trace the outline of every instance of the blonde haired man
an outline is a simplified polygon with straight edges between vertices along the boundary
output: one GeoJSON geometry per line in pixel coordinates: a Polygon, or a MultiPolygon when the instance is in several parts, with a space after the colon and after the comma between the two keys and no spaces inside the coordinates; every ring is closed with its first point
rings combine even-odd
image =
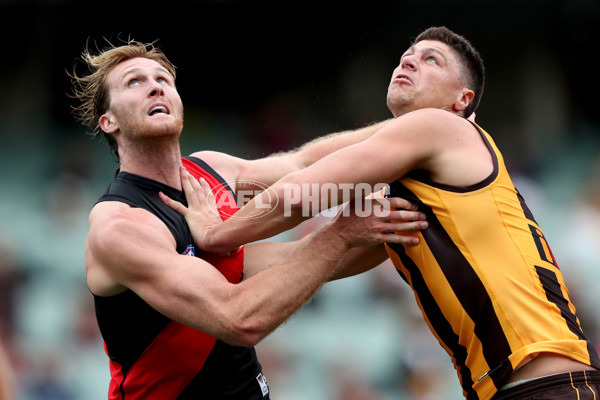
{"type": "MultiPolygon", "coordinates": [[[[298,242],[283,244],[262,243],[240,247],[224,255],[201,253],[192,238],[197,235],[184,219],[159,199],[160,192],[186,203],[182,188],[190,189],[188,177],[203,178],[203,187],[233,201],[218,201],[223,219],[236,212],[237,181],[253,181],[263,185],[271,184],[286,173],[308,165],[330,152],[368,137],[376,130],[372,126],[353,133],[332,136],[307,145],[297,151],[251,162],[217,152],[199,152],[182,159],[179,144],[183,123],[183,106],[175,85],[175,70],[163,53],[151,45],[132,42],[122,46],[110,48],[97,55],[83,54],[90,71],[85,75],[72,74],[75,96],[82,101],[77,109],[80,119],[96,133],[103,131],[120,162],[119,173],[89,215],[90,228],[85,253],[86,281],[94,297],[97,318],[110,360],[111,377],[109,399],[192,399],[247,400],[269,398],[269,388],[256,356],[253,346],[304,304],[331,274],[344,255],[343,264],[371,249],[369,245],[387,240],[410,242],[415,237],[399,238],[388,233],[397,230],[415,231],[423,225],[422,214],[412,211],[394,211],[384,217],[354,218],[335,218],[298,242]]],[[[397,207],[413,207],[404,200],[394,199],[391,203],[397,207]]]]}

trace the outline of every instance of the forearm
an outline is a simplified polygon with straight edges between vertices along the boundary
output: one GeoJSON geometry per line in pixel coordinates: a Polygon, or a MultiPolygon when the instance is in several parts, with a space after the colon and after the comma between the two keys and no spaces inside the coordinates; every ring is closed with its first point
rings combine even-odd
{"type": "Polygon", "coordinates": [[[373,246],[357,247],[352,249],[344,255],[329,278],[329,281],[350,277],[370,270],[376,267],[385,261],[388,257],[384,244],[371,245],[373,246]]]}
{"type": "Polygon", "coordinates": [[[369,138],[390,120],[386,120],[355,130],[348,130],[334,133],[317,138],[303,145],[299,148],[288,153],[282,153],[289,155],[294,161],[299,168],[304,168],[311,165],[326,156],[338,150],[357,143],[369,138]]]}
{"type": "Polygon", "coordinates": [[[237,316],[247,344],[256,343],[278,326],[309,300],[312,296],[328,278],[341,258],[350,248],[349,244],[333,230],[330,222],[327,222],[299,241],[285,262],[257,273],[247,280],[242,281],[239,285],[241,295],[234,300],[235,307],[233,311],[237,316]]]}
{"type": "Polygon", "coordinates": [[[301,240],[287,242],[263,241],[244,245],[244,280],[266,269],[284,263],[290,259],[293,252],[297,250],[301,240]]]}
{"type": "Polygon", "coordinates": [[[301,208],[294,205],[289,211],[284,205],[283,192],[275,196],[281,198],[271,204],[268,214],[265,215],[265,209],[257,205],[268,204],[267,196],[263,193],[252,199],[249,203],[236,213],[234,218],[230,218],[224,222],[211,226],[205,233],[205,239],[202,248],[207,251],[223,254],[235,250],[241,245],[269,238],[294,227],[312,216],[303,214],[301,208]]]}
{"type": "Polygon", "coordinates": [[[262,186],[255,189],[259,190],[271,185],[284,176],[307,167],[327,156],[341,149],[363,141],[371,137],[390,120],[386,120],[360,129],[333,133],[313,140],[291,151],[276,153],[264,158],[250,161],[231,157],[227,164],[237,165],[236,180],[251,182],[259,182],[262,186]]]}

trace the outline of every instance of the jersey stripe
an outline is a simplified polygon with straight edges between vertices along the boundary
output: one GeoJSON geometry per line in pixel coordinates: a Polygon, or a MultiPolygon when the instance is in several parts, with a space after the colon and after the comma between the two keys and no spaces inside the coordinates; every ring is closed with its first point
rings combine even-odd
{"type": "MultiPolygon", "coordinates": [[[[421,272],[412,260],[407,256],[403,246],[395,243],[388,243],[387,246],[393,250],[400,258],[403,264],[409,272],[410,276],[410,283],[416,294],[418,293],[417,298],[427,317],[430,325],[436,335],[451,352],[457,369],[461,375],[461,385],[465,392],[469,393],[467,399],[472,400],[478,399],[476,392],[472,391],[471,387],[474,383],[471,376],[471,372],[466,364],[467,351],[465,347],[460,345],[458,336],[453,330],[450,324],[444,316],[435,299],[429,290],[421,272]]],[[[408,282],[407,277],[398,269],[399,274],[408,282]]]]}
{"type": "MultiPolygon", "coordinates": [[[[402,197],[412,202],[424,213],[430,227],[422,232],[424,239],[463,308],[475,324],[474,332],[481,343],[485,360],[490,367],[489,375],[498,388],[501,383],[513,370],[511,365],[507,358],[511,353],[510,346],[494,309],[493,304],[485,287],[468,261],[446,231],[431,208],[423,203],[416,195],[398,181],[391,184],[391,195],[402,197]]],[[[474,377],[480,379],[483,377],[474,377]]]]}
{"type": "Polygon", "coordinates": [[[555,304],[559,308],[561,315],[565,320],[570,331],[576,335],[581,340],[587,341],[588,351],[592,365],[596,366],[600,366],[600,358],[592,343],[587,339],[582,330],[577,316],[573,313],[569,306],[569,302],[565,298],[562,292],[560,283],[555,273],[549,269],[538,266],[534,266],[537,272],[548,300],[555,304]]]}
{"type": "Polygon", "coordinates": [[[111,384],[111,399],[131,400],[153,398],[170,398],[175,393],[180,393],[202,368],[217,339],[204,333],[172,321],[167,326],[133,364],[130,368],[121,369],[117,363],[111,361],[111,365],[114,375],[111,384]]]}

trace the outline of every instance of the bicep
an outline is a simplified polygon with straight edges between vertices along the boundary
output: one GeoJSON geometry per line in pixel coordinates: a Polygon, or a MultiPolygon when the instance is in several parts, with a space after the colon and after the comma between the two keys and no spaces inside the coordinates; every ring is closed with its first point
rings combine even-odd
{"type": "Polygon", "coordinates": [[[339,204],[350,198],[362,197],[377,189],[377,184],[387,184],[399,178],[412,169],[417,162],[417,155],[411,150],[412,146],[394,139],[391,134],[383,135],[379,134],[360,143],[340,150],[324,158],[310,167],[292,174],[282,180],[277,187],[278,195],[296,198],[296,192],[309,194],[302,187],[307,184],[316,184],[320,186],[320,196],[337,189],[337,202],[332,202],[325,204],[326,208],[339,204]]]}
{"type": "Polygon", "coordinates": [[[147,217],[143,216],[135,221],[124,219],[107,223],[105,227],[101,227],[96,231],[91,230],[89,245],[90,258],[95,263],[92,267],[110,277],[113,282],[133,291],[151,306],[169,318],[192,327],[208,332],[214,332],[214,321],[218,320],[219,305],[225,303],[231,284],[212,266],[199,258],[180,255],[176,252],[174,241],[167,228],[147,217]],[[106,234],[107,230],[113,234],[106,234]]]}
{"type": "Polygon", "coordinates": [[[439,146],[435,138],[438,132],[426,119],[419,115],[408,118],[401,117],[387,124],[371,137],[361,142],[345,148],[333,153],[305,169],[292,174],[282,180],[282,184],[291,184],[314,183],[321,184],[334,183],[338,184],[345,183],[351,184],[355,187],[359,184],[366,184],[373,188],[378,184],[387,184],[400,178],[412,170],[422,168],[426,169],[435,155],[439,146]]]}

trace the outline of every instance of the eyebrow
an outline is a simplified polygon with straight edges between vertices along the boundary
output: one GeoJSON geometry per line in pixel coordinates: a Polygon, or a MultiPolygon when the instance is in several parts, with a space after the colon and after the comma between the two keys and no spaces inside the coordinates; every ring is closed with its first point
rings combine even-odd
{"type": "Polygon", "coordinates": [[[422,49],[421,53],[434,53],[438,55],[446,62],[447,62],[447,58],[445,54],[441,51],[438,49],[430,47],[429,47],[422,49]]]}
{"type": "MultiPolygon", "coordinates": [[[[430,53],[434,53],[440,56],[444,61],[447,64],[448,60],[446,56],[443,52],[436,48],[430,47],[426,47],[424,48],[419,50],[419,52],[425,54],[430,53]]],[[[405,53],[401,56],[401,61],[406,55],[410,55],[415,54],[414,44],[413,46],[409,47],[405,53]]]]}
{"type": "MultiPolygon", "coordinates": [[[[136,74],[142,71],[143,71],[143,69],[139,67],[135,67],[133,68],[128,70],[121,75],[120,80],[121,82],[124,81],[127,76],[131,74],[136,74]]],[[[161,66],[158,66],[153,69],[153,71],[158,72],[164,73],[171,77],[171,75],[168,71],[168,70],[161,66]]]]}

